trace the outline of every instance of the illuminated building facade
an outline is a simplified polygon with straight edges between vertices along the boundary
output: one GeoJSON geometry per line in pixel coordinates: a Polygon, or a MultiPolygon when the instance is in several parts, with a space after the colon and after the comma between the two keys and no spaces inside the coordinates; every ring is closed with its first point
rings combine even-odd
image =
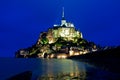
{"type": "MultiPolygon", "coordinates": [[[[67,22],[64,16],[64,9],[63,7],[62,17],[61,24],[59,25],[54,25],[53,28],[50,28],[47,33],[46,36],[50,44],[55,42],[57,38],[61,37],[62,38],[65,40],[70,41],[74,41],[76,37],[77,38],[83,38],[82,33],[76,30],[74,24],[72,23],[67,22]]],[[[38,43],[39,45],[39,42],[38,43]]]]}

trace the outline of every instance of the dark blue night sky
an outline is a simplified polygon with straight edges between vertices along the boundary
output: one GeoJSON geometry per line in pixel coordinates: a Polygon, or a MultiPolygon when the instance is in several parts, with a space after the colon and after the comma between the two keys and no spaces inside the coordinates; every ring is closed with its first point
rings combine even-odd
{"type": "Polygon", "coordinates": [[[61,19],[62,13],[62,8],[64,5],[65,11],[65,17],[67,21],[73,22],[77,29],[81,31],[83,33],[83,37],[86,39],[102,46],[116,46],[120,45],[120,1],[118,0],[0,0],[0,57],[14,57],[14,52],[21,48],[25,48],[29,47],[34,44],[37,40],[41,31],[47,31],[48,28],[53,26],[53,24],[59,24],[61,19]]]}

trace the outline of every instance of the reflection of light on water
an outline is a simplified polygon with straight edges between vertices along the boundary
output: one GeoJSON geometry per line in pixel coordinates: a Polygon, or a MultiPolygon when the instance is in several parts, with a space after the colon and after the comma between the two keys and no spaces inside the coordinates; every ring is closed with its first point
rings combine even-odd
{"type": "Polygon", "coordinates": [[[63,60],[56,60],[58,61],[54,60],[49,60],[45,62],[47,63],[43,63],[46,65],[44,65],[43,74],[41,75],[39,75],[38,80],[59,80],[57,79],[62,80],[67,80],[65,79],[69,80],[74,79],[79,79],[77,80],[82,79],[84,79],[82,80],[86,79],[86,71],[85,66],[81,63],[82,64],[75,62],[77,61],[74,61],[65,59],[63,60]]]}
{"type": "Polygon", "coordinates": [[[74,73],[70,72],[72,73],[61,73],[54,75],[43,75],[38,77],[38,80],[74,80],[72,79],[77,80],[75,79],[80,80],[85,80],[86,79],[86,75],[82,73],[84,75],[81,75],[80,71],[79,73],[73,72],[74,73]]]}

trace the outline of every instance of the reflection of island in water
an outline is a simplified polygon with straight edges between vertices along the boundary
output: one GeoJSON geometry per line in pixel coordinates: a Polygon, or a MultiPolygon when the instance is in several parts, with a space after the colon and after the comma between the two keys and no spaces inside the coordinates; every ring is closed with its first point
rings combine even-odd
{"type": "MultiPolygon", "coordinates": [[[[92,65],[88,62],[86,63],[87,62],[73,60],[67,59],[32,59],[34,58],[30,59],[26,59],[4,58],[6,59],[2,58],[4,59],[0,59],[2,63],[0,70],[1,71],[0,75],[0,79],[2,80],[11,79],[11,77],[15,76],[15,79],[16,77],[16,75],[21,74],[21,73],[26,71],[30,71],[30,76],[28,75],[29,78],[31,76],[31,80],[120,80],[119,75],[120,77],[120,74],[118,73],[112,72],[108,70],[103,69],[99,67],[92,65]],[[8,66],[9,64],[9,68],[4,66],[8,66]],[[31,72],[32,73],[32,77],[31,74],[31,72]],[[5,72],[6,71],[8,72],[5,72]]],[[[23,78],[22,76],[23,80],[26,75],[27,77],[27,75],[22,74],[23,78]]],[[[14,80],[18,80],[18,78],[16,79],[14,80]]],[[[24,79],[26,80],[26,78],[24,79]]]]}
{"type": "Polygon", "coordinates": [[[39,73],[41,70],[40,68],[40,71],[38,69],[38,73],[36,71],[37,76],[38,74],[37,78],[39,80],[87,80],[85,79],[89,80],[91,79],[98,80],[98,79],[101,80],[99,79],[104,80],[102,79],[108,80],[110,79],[115,80],[113,79],[117,80],[119,78],[118,76],[120,75],[112,73],[108,71],[106,71],[95,66],[88,64],[90,63],[85,63],[80,61],[68,60],[66,59],[62,60],[58,60],[54,59],[56,60],[46,60],[42,62],[46,62],[46,64],[42,64],[45,66],[42,67],[42,73],[39,73]]]}
{"type": "Polygon", "coordinates": [[[81,80],[79,79],[85,80],[86,78],[86,71],[85,66],[80,64],[78,65],[79,64],[72,62],[74,61],[69,60],[71,61],[67,60],[62,60],[64,61],[60,61],[60,65],[62,66],[56,65],[56,67],[53,66],[55,66],[53,62],[52,64],[51,60],[49,63],[49,60],[46,66],[45,65],[46,69],[45,73],[46,72],[44,75],[41,75],[37,78],[40,80],[64,80],[68,79],[66,80],[76,79],[81,80]],[[57,73],[55,70],[55,69],[58,71],[57,73]]]}

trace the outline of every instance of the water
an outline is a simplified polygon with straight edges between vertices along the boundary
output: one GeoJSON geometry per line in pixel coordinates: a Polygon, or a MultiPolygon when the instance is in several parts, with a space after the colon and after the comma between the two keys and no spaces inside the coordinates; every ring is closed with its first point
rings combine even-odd
{"type": "Polygon", "coordinates": [[[0,80],[4,80],[10,77],[25,71],[31,71],[33,72],[32,79],[33,80],[39,79],[40,80],[44,80],[42,79],[47,80],[118,80],[116,79],[120,80],[119,75],[120,74],[113,73],[109,71],[104,70],[88,63],[83,62],[74,60],[66,59],[25,59],[9,58],[1,58],[0,61],[0,80]]]}

